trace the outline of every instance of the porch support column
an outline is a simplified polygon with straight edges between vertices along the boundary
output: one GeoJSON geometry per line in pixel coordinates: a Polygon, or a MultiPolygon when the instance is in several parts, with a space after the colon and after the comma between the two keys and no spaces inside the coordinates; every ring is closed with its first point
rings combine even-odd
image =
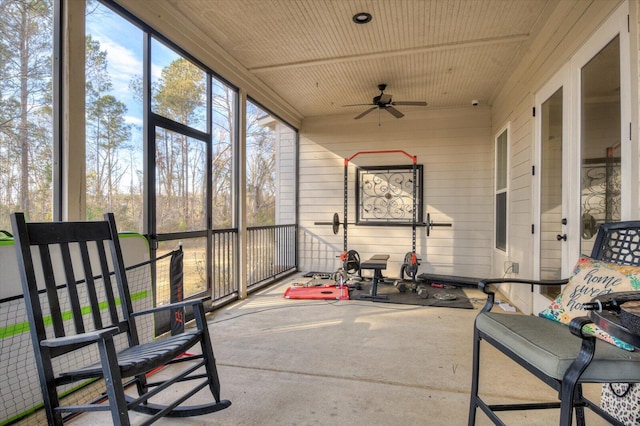
{"type": "Polygon", "coordinates": [[[247,247],[248,237],[247,233],[246,194],[246,115],[247,94],[245,90],[240,89],[238,99],[238,137],[236,163],[236,183],[237,187],[235,192],[237,197],[234,203],[237,209],[238,247],[238,260],[237,265],[238,287],[238,295],[241,300],[247,298],[247,266],[248,262],[247,247]]]}
{"type": "Polygon", "coordinates": [[[61,183],[62,187],[62,220],[86,220],[85,138],[85,1],[64,1],[63,6],[63,52],[62,75],[63,84],[62,97],[63,106],[61,155],[62,167],[61,183]]]}

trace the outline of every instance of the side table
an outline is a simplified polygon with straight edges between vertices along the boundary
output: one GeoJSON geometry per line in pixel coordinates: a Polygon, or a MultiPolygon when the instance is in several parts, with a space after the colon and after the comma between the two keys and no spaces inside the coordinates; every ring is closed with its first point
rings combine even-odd
{"type": "MultiPolygon", "coordinates": [[[[596,310],[592,310],[589,314],[591,321],[603,330],[615,337],[640,349],[640,335],[632,332],[621,324],[620,319],[618,314],[610,312],[606,310],[599,312],[596,310]]],[[[602,304],[613,298],[618,299],[623,299],[636,296],[640,299],[638,292],[619,292],[598,296],[591,301],[594,302],[600,301],[602,304]]]]}

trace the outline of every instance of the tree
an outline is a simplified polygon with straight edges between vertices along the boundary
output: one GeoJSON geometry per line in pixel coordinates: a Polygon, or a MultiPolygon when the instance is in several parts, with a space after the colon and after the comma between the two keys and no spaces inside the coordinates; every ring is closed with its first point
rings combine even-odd
{"type": "MultiPolygon", "coordinates": [[[[159,226],[167,230],[205,229],[206,225],[206,211],[205,200],[206,186],[204,166],[206,162],[204,156],[206,150],[202,142],[189,138],[185,135],[163,129],[156,133],[156,158],[157,200],[156,206],[159,226]]],[[[206,94],[205,73],[186,59],[179,57],[162,70],[160,79],[154,87],[153,110],[158,114],[197,129],[204,119],[204,108],[206,104],[206,94]]]]}
{"type": "Polygon", "coordinates": [[[234,125],[234,114],[236,97],[235,92],[221,83],[214,81],[212,101],[213,107],[213,133],[212,137],[213,147],[212,185],[213,189],[213,228],[229,228],[233,227],[232,216],[233,209],[232,188],[232,148],[234,125]]]}
{"type": "Polygon", "coordinates": [[[104,95],[97,99],[87,108],[88,126],[89,132],[87,139],[92,149],[88,150],[87,160],[92,160],[94,166],[91,171],[87,167],[87,190],[94,198],[94,202],[110,211],[114,210],[121,186],[121,179],[128,170],[127,166],[123,166],[119,157],[122,149],[131,138],[131,130],[129,125],[124,122],[124,115],[127,110],[126,106],[111,95],[104,95]]]}
{"type": "Polygon", "coordinates": [[[113,212],[126,221],[122,224],[128,228],[139,229],[130,221],[140,216],[142,199],[136,203],[132,201],[141,192],[133,193],[130,185],[128,194],[123,179],[127,173],[134,175],[130,168],[132,163],[126,159],[130,155],[131,125],[125,122],[126,105],[109,92],[114,90],[108,70],[108,52],[101,49],[100,43],[89,34],[86,38],[86,58],[85,65],[86,81],[85,85],[86,99],[86,171],[87,193],[87,215],[89,219],[100,218],[105,211],[113,212]],[[136,212],[135,208],[136,204],[140,206],[136,212]]]}
{"type": "Polygon", "coordinates": [[[252,104],[248,104],[247,111],[247,163],[246,167],[247,183],[247,219],[250,226],[271,225],[275,224],[275,139],[275,135],[272,128],[275,124],[275,120],[263,111],[252,104]]]}
{"type": "Polygon", "coordinates": [[[204,121],[204,110],[206,95],[205,73],[183,57],[173,61],[162,70],[160,80],[157,85],[153,100],[153,110],[159,114],[195,128],[204,121]]]}
{"type": "Polygon", "coordinates": [[[52,72],[51,64],[53,33],[52,5],[50,0],[0,0],[0,51],[0,158],[6,166],[0,169],[0,187],[5,188],[0,193],[0,227],[4,227],[8,212],[18,210],[26,212],[32,220],[51,219],[52,208],[52,132],[51,84],[52,72]],[[32,202],[34,198],[38,200],[38,209],[33,208],[32,202]]]}
{"type": "Polygon", "coordinates": [[[92,35],[87,34],[85,44],[85,82],[85,86],[87,103],[95,102],[103,94],[109,92],[113,87],[110,76],[108,72],[107,50],[100,50],[101,46],[99,41],[93,39],[92,35]]]}
{"type": "MultiPolygon", "coordinates": [[[[159,233],[191,229],[202,229],[206,226],[204,214],[206,210],[204,157],[205,151],[201,142],[163,128],[158,128],[155,135],[156,141],[156,212],[159,233]]],[[[249,225],[270,225],[275,223],[275,135],[273,130],[276,120],[254,105],[249,104],[247,116],[248,129],[247,138],[247,204],[249,225]]],[[[212,93],[213,120],[212,125],[212,200],[214,228],[228,228],[232,226],[233,201],[232,175],[234,116],[236,98],[235,92],[214,79],[212,93]]],[[[205,94],[205,74],[186,59],[180,57],[162,70],[160,79],[152,84],[153,102],[153,112],[194,128],[201,126],[204,119],[205,94]]],[[[130,82],[130,88],[142,101],[142,80],[138,78],[130,82]]]]}

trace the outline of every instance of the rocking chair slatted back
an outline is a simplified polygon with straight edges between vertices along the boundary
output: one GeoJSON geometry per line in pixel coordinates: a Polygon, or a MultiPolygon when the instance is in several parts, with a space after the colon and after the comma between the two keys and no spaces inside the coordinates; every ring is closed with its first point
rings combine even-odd
{"type": "MultiPolygon", "coordinates": [[[[24,269],[26,282],[33,283],[28,289],[29,305],[33,307],[34,324],[51,324],[51,328],[43,326],[35,326],[38,341],[80,334],[109,327],[117,327],[119,333],[128,332],[131,344],[138,344],[135,323],[127,321],[133,311],[119,247],[113,252],[107,253],[104,245],[111,242],[112,231],[108,222],[62,222],[53,227],[50,223],[32,223],[28,228],[17,225],[17,234],[28,235],[29,245],[37,248],[38,256],[26,255],[25,250],[31,250],[27,245],[22,247],[22,259],[28,259],[29,267],[24,269]],[[42,270],[42,283],[38,285],[36,270],[42,270]],[[110,263],[117,266],[112,273],[109,267],[110,263]],[[111,256],[119,256],[115,262],[111,256]],[[123,286],[113,285],[121,281],[123,286]],[[87,229],[80,235],[78,230],[87,229]]],[[[50,348],[52,358],[74,351],[86,344],[50,348]]]]}

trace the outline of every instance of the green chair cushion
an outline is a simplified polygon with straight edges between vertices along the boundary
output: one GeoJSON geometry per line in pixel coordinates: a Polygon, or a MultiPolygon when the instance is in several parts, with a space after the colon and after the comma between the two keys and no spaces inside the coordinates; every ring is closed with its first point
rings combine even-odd
{"type": "MultiPolygon", "coordinates": [[[[567,325],[534,316],[488,312],[479,315],[476,319],[476,327],[483,333],[499,341],[523,359],[547,375],[556,379],[562,379],[565,372],[579,353],[581,345],[581,339],[571,334],[567,325]]],[[[581,382],[640,382],[640,351],[629,352],[603,342],[596,342],[596,350],[594,358],[581,377],[581,382]]]]}

